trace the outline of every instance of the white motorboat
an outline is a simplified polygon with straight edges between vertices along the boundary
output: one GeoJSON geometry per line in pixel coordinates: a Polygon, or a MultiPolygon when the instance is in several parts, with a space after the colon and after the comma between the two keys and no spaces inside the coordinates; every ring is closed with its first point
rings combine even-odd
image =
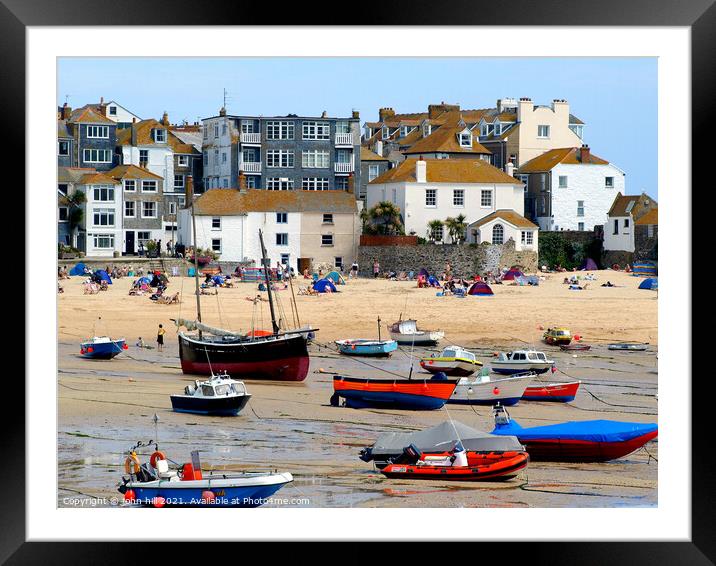
{"type": "Polygon", "coordinates": [[[423,330],[418,328],[416,320],[411,319],[400,320],[387,327],[389,331],[392,339],[396,341],[399,345],[414,345],[418,346],[429,345],[436,345],[444,336],[444,332],[437,330],[423,330]]]}
{"type": "Polygon", "coordinates": [[[231,379],[226,372],[213,374],[209,380],[202,382],[196,381],[191,385],[186,386],[184,394],[170,395],[173,411],[211,415],[224,415],[231,416],[236,415],[245,407],[251,396],[247,391],[245,383],[231,379]]]}
{"type": "Polygon", "coordinates": [[[447,403],[456,404],[475,404],[492,405],[498,402],[504,405],[514,405],[521,399],[527,387],[536,376],[535,373],[522,374],[498,379],[492,379],[485,369],[481,374],[471,377],[464,377],[460,379],[447,403]]]}
{"type": "Polygon", "coordinates": [[[434,354],[429,357],[421,358],[420,363],[421,367],[431,373],[435,373],[442,372],[450,376],[469,376],[481,369],[483,364],[476,358],[475,354],[457,346],[446,347],[440,354],[434,354]]]}
{"type": "Polygon", "coordinates": [[[531,372],[538,374],[546,373],[554,364],[554,361],[547,358],[543,352],[532,349],[524,349],[520,350],[514,350],[508,353],[500,353],[496,360],[491,361],[491,367],[493,372],[500,374],[505,374],[509,375],[518,373],[531,372]]]}

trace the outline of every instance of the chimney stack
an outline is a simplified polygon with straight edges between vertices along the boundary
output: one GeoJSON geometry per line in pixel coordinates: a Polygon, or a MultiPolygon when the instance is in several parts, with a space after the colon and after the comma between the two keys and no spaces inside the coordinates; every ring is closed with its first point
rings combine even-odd
{"type": "Polygon", "coordinates": [[[352,193],[354,193],[354,181],[355,183],[354,174],[350,173],[348,177],[348,185],[347,192],[352,193]]]}
{"type": "Polygon", "coordinates": [[[383,122],[387,119],[395,116],[395,111],[391,108],[383,108],[379,109],[379,122],[383,122]]]}
{"type": "Polygon", "coordinates": [[[186,206],[189,206],[192,202],[194,192],[193,181],[193,175],[187,175],[185,181],[186,181],[185,186],[185,190],[186,206]]]}
{"type": "Polygon", "coordinates": [[[421,183],[427,183],[427,164],[421,155],[420,158],[416,162],[415,168],[416,182],[421,183]]]}
{"type": "Polygon", "coordinates": [[[239,187],[239,191],[242,193],[246,193],[247,191],[247,182],[246,177],[243,171],[239,171],[238,180],[239,187]]]}
{"type": "Polygon", "coordinates": [[[352,110],[352,118],[357,119],[360,117],[359,113],[360,112],[356,110],[352,110]]]}
{"type": "Polygon", "coordinates": [[[68,105],[66,101],[63,105],[61,113],[61,119],[66,120],[70,117],[72,109],[68,105]]]}
{"type": "Polygon", "coordinates": [[[584,144],[583,144],[579,150],[579,161],[584,164],[586,163],[586,164],[590,163],[590,149],[588,145],[584,144]]]}
{"type": "Polygon", "coordinates": [[[226,116],[227,113],[225,107],[222,107],[219,112],[219,115],[223,117],[226,116]]]}
{"type": "Polygon", "coordinates": [[[169,126],[169,122],[168,115],[167,111],[164,111],[161,122],[164,126],[169,126]]]}
{"type": "Polygon", "coordinates": [[[506,174],[512,177],[514,176],[514,165],[511,160],[506,164],[505,168],[506,174]]]}

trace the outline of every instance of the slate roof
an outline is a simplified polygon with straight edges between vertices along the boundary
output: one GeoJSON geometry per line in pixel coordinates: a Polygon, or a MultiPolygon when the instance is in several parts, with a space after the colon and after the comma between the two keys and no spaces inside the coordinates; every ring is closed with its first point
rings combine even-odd
{"type": "Polygon", "coordinates": [[[250,189],[244,192],[234,189],[223,189],[215,188],[205,192],[194,201],[195,215],[212,216],[239,215],[251,212],[311,212],[334,213],[357,213],[356,197],[353,193],[340,190],[314,191],[293,190],[285,191],[275,191],[259,189],[250,189]]]}
{"type": "MultiPolygon", "coordinates": [[[[506,184],[523,185],[520,180],[510,176],[504,172],[481,159],[426,159],[426,174],[427,182],[438,183],[475,183],[506,184]]],[[[368,184],[375,184],[405,182],[416,182],[415,169],[417,159],[411,158],[404,161],[398,166],[386,171],[368,184]]]]}
{"type": "Polygon", "coordinates": [[[500,219],[518,228],[534,229],[538,229],[538,226],[513,210],[507,209],[500,209],[469,225],[469,228],[478,228],[496,219],[500,219]]]}

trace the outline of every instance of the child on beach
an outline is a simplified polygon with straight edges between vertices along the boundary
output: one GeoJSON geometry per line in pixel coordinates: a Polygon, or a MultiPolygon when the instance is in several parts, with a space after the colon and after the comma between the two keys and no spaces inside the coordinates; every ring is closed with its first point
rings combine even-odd
{"type": "Polygon", "coordinates": [[[164,337],[164,336],[166,332],[162,324],[159,324],[157,335],[158,352],[159,351],[163,351],[164,337]]]}

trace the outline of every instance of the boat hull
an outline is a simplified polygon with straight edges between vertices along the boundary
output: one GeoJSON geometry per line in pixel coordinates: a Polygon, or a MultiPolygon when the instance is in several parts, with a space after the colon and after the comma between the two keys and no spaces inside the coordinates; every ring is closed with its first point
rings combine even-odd
{"type": "Polygon", "coordinates": [[[235,416],[245,407],[251,396],[249,395],[236,395],[224,397],[198,397],[186,395],[170,395],[173,410],[176,412],[222,416],[235,416]]]}
{"type": "Polygon", "coordinates": [[[452,395],[448,401],[449,404],[493,405],[499,402],[504,406],[511,406],[519,402],[523,395],[526,388],[532,379],[532,375],[523,377],[516,377],[483,382],[463,378],[458,383],[452,395]]]}
{"type": "Polygon", "coordinates": [[[277,337],[260,337],[254,340],[202,340],[179,333],[179,348],[182,371],[187,374],[210,375],[214,372],[228,372],[233,378],[290,381],[303,381],[307,376],[309,365],[309,359],[306,336],[302,334],[294,334],[277,337]]]}
{"type": "Polygon", "coordinates": [[[553,362],[543,363],[539,362],[519,363],[510,361],[506,362],[492,361],[490,364],[492,372],[504,375],[513,375],[513,374],[529,372],[539,374],[545,373],[551,369],[553,362]]]}
{"type": "Polygon", "coordinates": [[[477,459],[473,458],[473,463],[468,459],[468,466],[443,466],[396,464],[390,464],[380,470],[386,477],[392,478],[451,481],[470,481],[505,480],[513,477],[528,465],[530,458],[527,453],[517,453],[509,457],[503,457],[491,462],[478,463],[477,459]]]}
{"type": "Polygon", "coordinates": [[[372,341],[371,340],[346,340],[336,341],[340,352],[345,355],[373,357],[389,357],[391,353],[396,350],[398,346],[397,342],[393,340],[387,341],[372,341]]]}
{"type": "Polygon", "coordinates": [[[533,385],[526,388],[521,400],[530,401],[567,402],[572,402],[575,398],[581,382],[572,382],[570,383],[556,383],[541,385],[533,385]]]}
{"type": "Polygon", "coordinates": [[[443,360],[430,358],[426,358],[420,361],[421,367],[427,371],[434,374],[442,372],[449,376],[466,377],[472,375],[481,368],[481,364],[475,363],[465,360],[443,360]]]}
{"type": "Polygon", "coordinates": [[[543,338],[546,344],[558,346],[567,345],[571,344],[571,337],[561,337],[547,336],[543,338]]]}
{"type": "Polygon", "coordinates": [[[648,346],[640,344],[610,344],[608,347],[609,350],[616,351],[646,351],[648,346]]]}
{"type": "Polygon", "coordinates": [[[657,432],[651,432],[623,442],[596,442],[573,439],[534,439],[526,440],[520,439],[533,461],[570,462],[605,462],[623,457],[637,450],[657,436],[657,432]]]}
{"type": "Polygon", "coordinates": [[[386,380],[349,378],[339,376],[334,376],[334,394],[345,399],[347,407],[356,408],[386,408],[412,410],[434,410],[442,407],[453,391],[457,382],[456,380],[386,380]]]}
{"type": "Polygon", "coordinates": [[[125,340],[114,340],[116,341],[98,343],[90,342],[81,343],[81,350],[80,357],[87,359],[95,359],[108,360],[113,358],[124,350],[125,340]],[[93,349],[90,353],[89,348],[93,349]]]}
{"type": "Polygon", "coordinates": [[[419,346],[430,345],[435,346],[444,336],[444,332],[435,331],[431,332],[427,332],[412,334],[405,334],[390,332],[392,340],[396,341],[400,345],[411,345],[419,346]]]}
{"type": "Polygon", "coordinates": [[[560,345],[560,349],[564,351],[587,351],[591,349],[591,345],[585,344],[570,344],[566,345],[560,345]]]}

